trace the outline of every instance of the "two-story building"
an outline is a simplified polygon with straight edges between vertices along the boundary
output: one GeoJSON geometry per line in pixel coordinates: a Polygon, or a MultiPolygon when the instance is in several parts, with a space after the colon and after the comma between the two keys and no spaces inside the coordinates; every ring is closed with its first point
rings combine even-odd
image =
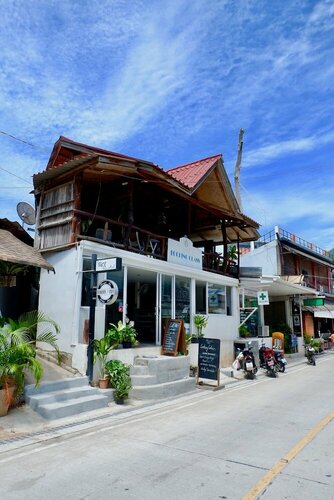
{"type": "Polygon", "coordinates": [[[55,144],[46,169],[33,177],[37,212],[35,245],[44,254],[55,269],[55,275],[41,271],[39,308],[57,321],[61,327],[60,347],[72,360],[73,366],[84,372],[85,368],[87,341],[87,323],[90,307],[92,256],[96,255],[98,260],[117,256],[123,262],[119,270],[100,273],[97,281],[112,280],[115,286],[112,304],[96,301],[95,327],[96,337],[103,336],[110,323],[125,322],[127,318],[134,321],[141,347],[151,346],[158,353],[167,318],[182,318],[188,331],[193,332],[193,316],[197,313],[208,315],[209,320],[205,335],[222,339],[222,365],[231,363],[233,356],[233,341],[238,335],[239,317],[238,262],[228,259],[228,245],[258,239],[258,224],[241,213],[223,165],[222,155],[217,155],[165,171],[157,164],[81,144],[61,136],[55,144]],[[217,251],[223,247],[223,255],[217,251]]]}
{"type": "Polygon", "coordinates": [[[275,229],[263,236],[256,242],[241,250],[240,263],[242,267],[255,266],[261,268],[261,275],[256,278],[246,277],[240,279],[245,295],[249,297],[250,303],[252,294],[255,298],[258,290],[268,291],[269,299],[269,305],[259,306],[258,323],[258,332],[262,333],[270,328],[273,330],[278,329],[280,324],[287,323],[295,334],[300,337],[305,333],[316,336],[328,330],[333,331],[334,305],[332,274],[334,263],[328,252],[288,231],[275,227],[275,229]]]}

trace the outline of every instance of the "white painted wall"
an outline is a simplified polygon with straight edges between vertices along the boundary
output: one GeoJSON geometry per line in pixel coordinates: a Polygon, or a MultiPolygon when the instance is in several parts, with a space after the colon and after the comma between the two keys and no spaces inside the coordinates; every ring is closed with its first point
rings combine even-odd
{"type": "Polygon", "coordinates": [[[77,306],[79,300],[81,300],[81,274],[77,272],[81,259],[80,247],[73,247],[66,250],[59,252],[44,254],[48,261],[55,268],[55,274],[42,269],[40,280],[39,309],[45,313],[58,323],[60,327],[60,335],[58,341],[59,349],[65,352],[72,354],[72,346],[77,343],[78,326],[79,310],[77,306]]]}
{"type": "Polygon", "coordinates": [[[280,275],[279,250],[278,252],[277,240],[276,240],[253,250],[245,254],[240,256],[240,266],[245,267],[261,267],[263,275],[271,276],[280,275]]]}
{"type": "MultiPolygon", "coordinates": [[[[232,278],[211,273],[197,270],[121,250],[88,241],[84,241],[79,245],[57,252],[49,252],[45,255],[48,260],[55,268],[56,274],[42,270],[40,284],[39,309],[58,322],[61,331],[58,344],[61,350],[72,355],[76,366],[80,372],[84,374],[85,366],[86,346],[82,344],[84,322],[89,316],[89,307],[81,307],[82,267],[83,255],[97,254],[98,258],[113,257],[121,257],[124,265],[145,269],[165,274],[183,276],[213,283],[232,287],[232,316],[210,314],[208,324],[204,332],[206,337],[217,338],[221,339],[221,366],[229,366],[233,360],[233,340],[238,338],[239,314],[238,281],[232,278]]],[[[97,301],[95,326],[96,338],[104,336],[104,314],[105,306],[97,301]]],[[[101,280],[104,275],[100,275],[101,280]]]]}

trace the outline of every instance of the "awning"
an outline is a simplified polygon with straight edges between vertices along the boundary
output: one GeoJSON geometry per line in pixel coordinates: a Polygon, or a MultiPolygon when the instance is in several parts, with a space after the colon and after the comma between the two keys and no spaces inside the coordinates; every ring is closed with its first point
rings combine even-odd
{"type": "Polygon", "coordinates": [[[240,278],[240,285],[244,287],[246,291],[247,290],[267,290],[269,293],[269,297],[289,296],[298,295],[316,296],[320,293],[315,289],[293,282],[297,280],[288,281],[285,277],[273,276],[263,276],[260,278],[240,278]]]}
{"type": "Polygon", "coordinates": [[[302,311],[307,311],[313,313],[314,317],[319,318],[330,319],[334,319],[334,305],[325,305],[321,306],[302,306],[302,311]]]}
{"type": "Polygon", "coordinates": [[[0,261],[10,262],[30,266],[38,267],[50,270],[54,270],[53,266],[46,261],[39,251],[21,241],[8,231],[0,229],[0,261]]]}

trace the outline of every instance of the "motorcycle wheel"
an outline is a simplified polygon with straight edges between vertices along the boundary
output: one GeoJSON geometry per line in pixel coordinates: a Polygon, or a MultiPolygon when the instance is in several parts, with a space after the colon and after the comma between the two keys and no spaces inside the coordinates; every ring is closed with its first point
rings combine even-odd
{"type": "Polygon", "coordinates": [[[312,365],[315,366],[316,366],[316,362],[314,357],[312,360],[312,365]]]}
{"type": "Polygon", "coordinates": [[[279,372],[284,373],[285,371],[285,365],[284,364],[280,364],[279,367],[279,372]]]}

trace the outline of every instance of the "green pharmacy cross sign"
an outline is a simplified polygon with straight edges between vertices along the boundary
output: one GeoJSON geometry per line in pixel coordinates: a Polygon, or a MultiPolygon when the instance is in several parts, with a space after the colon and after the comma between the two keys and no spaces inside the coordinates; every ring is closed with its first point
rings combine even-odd
{"type": "Polygon", "coordinates": [[[269,303],[269,298],[268,291],[263,291],[263,290],[257,292],[257,297],[258,305],[268,305],[269,303]]]}

